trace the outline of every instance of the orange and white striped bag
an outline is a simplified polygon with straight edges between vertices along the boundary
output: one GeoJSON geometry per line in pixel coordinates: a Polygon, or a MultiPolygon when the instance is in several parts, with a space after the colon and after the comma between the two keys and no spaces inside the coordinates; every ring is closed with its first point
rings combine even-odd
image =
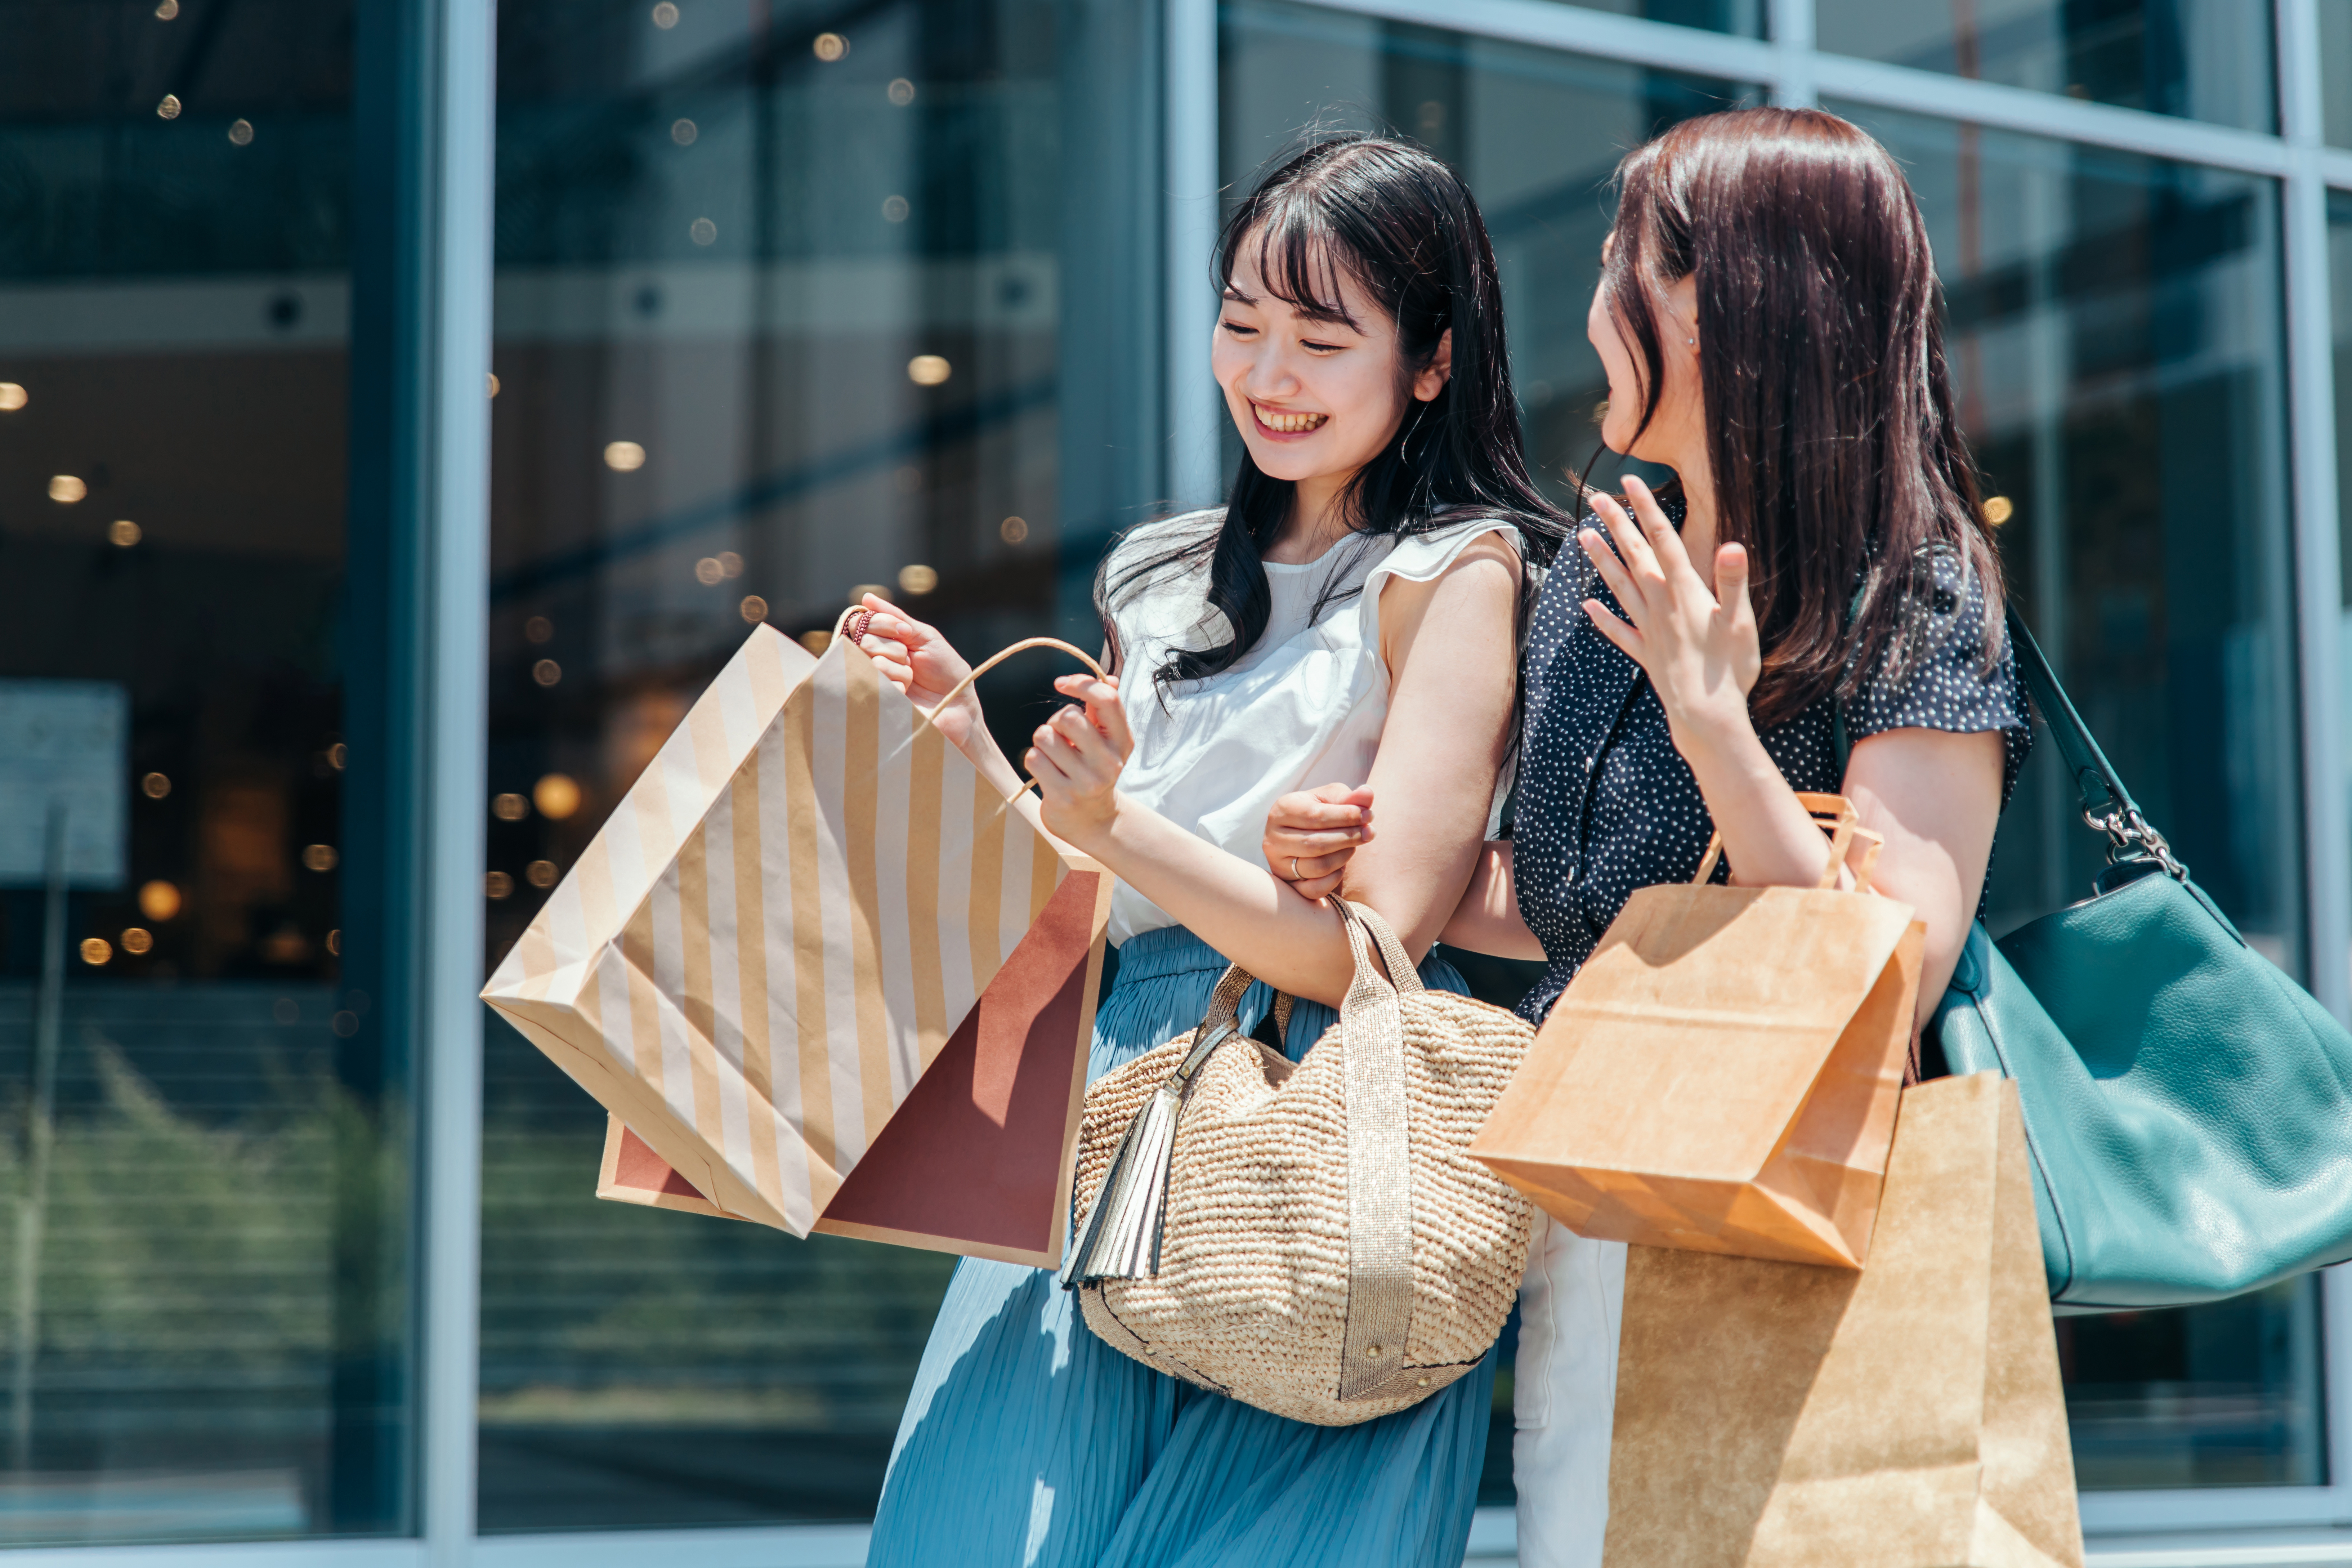
{"type": "Polygon", "coordinates": [[[1006,802],[848,639],[836,637],[820,658],[763,625],[720,672],[557,888],[481,994],[613,1114],[601,1195],[728,1215],[804,1236],[814,1228],[1049,1268],[1060,1261],[1112,877],[1045,832],[1031,795],[1006,802]]]}

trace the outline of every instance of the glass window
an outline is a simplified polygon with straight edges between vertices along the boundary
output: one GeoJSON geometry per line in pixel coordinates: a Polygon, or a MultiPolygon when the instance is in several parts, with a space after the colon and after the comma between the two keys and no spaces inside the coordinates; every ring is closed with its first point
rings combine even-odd
{"type": "MultiPolygon", "coordinates": [[[[1282,154],[1308,125],[1396,129],[1419,141],[1462,174],[1482,205],[1503,280],[1516,387],[1522,402],[1531,468],[1557,502],[1575,497],[1574,479],[1600,448],[1595,414],[1607,381],[1584,330],[1601,245],[1614,212],[1606,186],[1622,153],[1678,119],[1758,100],[1739,84],[1584,58],[1423,26],[1265,0],[1241,0],[1222,8],[1221,184],[1237,201],[1261,164],[1282,154]]],[[[1504,1335],[1505,1370],[1497,1381],[1481,1501],[1506,1504],[1511,1500],[1511,1352],[1517,1319],[1504,1335]]],[[[1503,1005],[1514,1004],[1540,975],[1540,966],[1448,951],[1478,995],[1503,1005]]],[[[1226,426],[1226,472],[1240,459],[1239,437],[1226,426]]]]}
{"type": "Polygon", "coordinates": [[[1766,0],[1566,0],[1570,4],[1614,14],[1749,37],[1762,38],[1766,32],[1766,0]]]}
{"type": "MultiPolygon", "coordinates": [[[[1949,354],[1962,424],[1982,468],[2015,597],[2113,762],[2199,879],[2257,949],[2293,973],[2305,966],[2295,770],[2294,674],[2284,425],[2279,192],[2263,179],[1883,111],[1847,110],[1904,160],[1927,215],[1947,291],[1949,354]]],[[[2306,1279],[2214,1307],[2060,1321],[2079,1474],[2086,1489],[2322,1482],[2316,1280],[2306,1279]]],[[[1996,934],[2082,896],[2103,855],[2097,837],[2081,826],[2069,781],[2047,744],[2038,748],[2003,823],[1992,872],[1990,918],[1996,934]]]]}
{"type": "Polygon", "coordinates": [[[2352,147],[2352,0],[2315,0],[2319,40],[2323,130],[2326,142],[2337,147],[2352,147]]]}
{"type": "MultiPolygon", "coordinates": [[[[501,10],[494,374],[488,938],[501,955],[704,685],[760,620],[818,644],[862,584],[880,584],[976,653],[1045,629],[1095,637],[1087,590],[1108,533],[1160,496],[1158,161],[1147,114],[1155,26],[1145,8],[1103,0],[891,0],[871,6],[511,0],[501,10]]],[[[604,1114],[515,1033],[490,1020],[486,1075],[479,1509],[485,1531],[866,1518],[872,1511],[904,1398],[953,1258],[593,1201],[604,1114]]],[[[1025,730],[1057,668],[1043,658],[987,678],[997,722],[1025,730]]]]}
{"type": "Polygon", "coordinates": [[[352,647],[344,515],[353,15],[342,2],[0,4],[0,1544],[398,1532],[409,1527],[407,1185],[399,1050],[378,1038],[370,1002],[343,977],[346,854],[377,836],[346,815],[345,782],[383,761],[344,742],[344,670],[371,652],[352,647]]]}
{"type": "Polygon", "coordinates": [[[2271,7],[2235,0],[1913,0],[1899,5],[1874,0],[1817,0],[1816,32],[1821,47],[1836,53],[2252,130],[2277,128],[2271,7]]]}

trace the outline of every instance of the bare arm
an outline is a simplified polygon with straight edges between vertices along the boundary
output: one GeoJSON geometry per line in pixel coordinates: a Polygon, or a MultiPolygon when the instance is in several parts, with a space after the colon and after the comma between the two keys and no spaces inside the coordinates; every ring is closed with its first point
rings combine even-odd
{"type": "MultiPolygon", "coordinates": [[[[1381,598],[1383,638],[1394,672],[1394,693],[1372,776],[1384,799],[1382,846],[1367,847],[1349,878],[1351,895],[1380,909],[1415,954],[1425,951],[1454,910],[1479,852],[1513,696],[1517,560],[1493,538],[1473,544],[1433,584],[1391,581],[1381,598]]],[[[1352,979],[1354,964],[1344,934],[1328,910],[1294,896],[1269,870],[1221,850],[1115,791],[1118,772],[1130,743],[1115,688],[1072,676],[1056,684],[1087,709],[1066,709],[1040,731],[1024,762],[1040,781],[1051,831],[1091,855],[1206,942],[1280,990],[1336,1005],[1352,979]]]]}
{"type": "Polygon", "coordinates": [[[1873,878],[1873,886],[1885,896],[1911,905],[1927,930],[1916,1023],[1923,1026],[1941,1000],[1974,918],[1998,823],[2004,757],[1999,732],[1958,733],[1907,727],[1868,737],[1854,745],[1845,776],[1844,792],[1855,805],[1863,825],[1882,834],[1885,841],[1873,878]]]}

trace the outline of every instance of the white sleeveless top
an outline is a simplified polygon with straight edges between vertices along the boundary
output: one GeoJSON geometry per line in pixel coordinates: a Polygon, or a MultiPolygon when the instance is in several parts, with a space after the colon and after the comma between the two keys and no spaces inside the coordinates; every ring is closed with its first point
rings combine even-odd
{"type": "MultiPolygon", "coordinates": [[[[1367,783],[1390,705],[1392,680],[1381,652],[1379,605],[1381,589],[1392,576],[1423,583],[1439,576],[1472,542],[1491,531],[1520,552],[1521,537],[1510,523],[1489,518],[1466,521],[1413,537],[1352,535],[1310,563],[1265,563],[1273,607],[1264,636],[1235,665],[1209,679],[1162,687],[1153,677],[1173,649],[1215,647],[1232,635],[1223,613],[1208,607],[1208,553],[1173,563],[1118,591],[1112,610],[1120,661],[1118,686],[1136,743],[1120,780],[1121,792],[1255,867],[1263,867],[1262,837],[1267,811],[1280,795],[1330,783],[1367,783]],[[1320,621],[1310,621],[1318,598],[1361,590],[1325,606],[1320,621]]],[[[1221,508],[1137,527],[1114,549],[1107,580],[1116,590],[1128,571],[1182,543],[1207,538],[1223,521],[1221,508]]],[[[1122,881],[1113,893],[1108,935],[1114,944],[1175,921],[1122,881]]],[[[1492,837],[1510,779],[1498,779],[1487,832],[1492,837]]]]}

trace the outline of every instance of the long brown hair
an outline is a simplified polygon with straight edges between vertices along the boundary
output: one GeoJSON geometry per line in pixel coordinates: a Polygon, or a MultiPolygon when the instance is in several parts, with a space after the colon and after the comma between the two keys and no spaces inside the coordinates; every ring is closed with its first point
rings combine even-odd
{"type": "Polygon", "coordinates": [[[1655,416],[1665,373],[1655,300],[1664,286],[1696,276],[1699,373],[1721,541],[1746,546],[1765,663],[1750,705],[1759,727],[1784,722],[1832,689],[1848,698],[1891,651],[1897,668],[1932,588],[1927,563],[1937,550],[1950,551],[1983,583],[1987,658],[1997,647],[2003,599],[1999,556],[1980,511],[1974,466],[1955,424],[1938,317],[1940,296],[1926,227],[1909,184],[1885,148],[1850,121],[1817,110],[1763,108],[1720,112],[1684,121],[1626,156],[1618,172],[1619,206],[1602,277],[1612,317],[1636,353],[1643,386],[1643,428],[1655,416]]]}

